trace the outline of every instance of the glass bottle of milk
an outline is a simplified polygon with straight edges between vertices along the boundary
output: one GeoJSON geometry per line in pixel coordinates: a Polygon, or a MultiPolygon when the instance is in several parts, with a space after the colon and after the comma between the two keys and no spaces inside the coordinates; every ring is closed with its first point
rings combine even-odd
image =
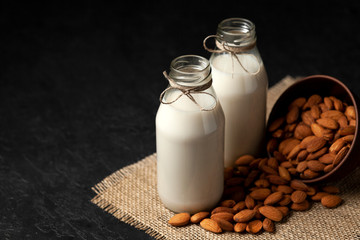
{"type": "Polygon", "coordinates": [[[160,97],[160,105],[156,117],[157,176],[158,193],[163,204],[169,209],[175,212],[186,212],[193,213],[211,208],[220,200],[223,190],[224,150],[224,113],[212,86],[211,68],[207,59],[194,55],[187,55],[176,58],[171,62],[169,75],[163,72],[169,83],[169,87],[163,91],[160,97]]]}
{"type": "Polygon", "coordinates": [[[211,52],[210,62],[212,70],[213,81],[213,85],[222,106],[225,116],[225,167],[231,166],[239,156],[246,154],[256,155],[260,152],[265,131],[266,117],[266,99],[268,83],[267,75],[260,55],[256,46],[256,41],[255,26],[251,21],[241,18],[230,18],[223,21],[219,24],[216,35],[211,35],[204,40],[204,47],[211,52]],[[206,47],[206,42],[210,37],[215,37],[216,49],[210,49],[206,47]]]}

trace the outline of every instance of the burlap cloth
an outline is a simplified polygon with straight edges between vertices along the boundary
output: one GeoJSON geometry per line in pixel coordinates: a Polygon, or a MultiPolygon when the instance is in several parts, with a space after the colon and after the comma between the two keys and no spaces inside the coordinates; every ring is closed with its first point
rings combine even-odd
{"type": "MultiPolygon", "coordinates": [[[[255,236],[251,234],[227,232],[220,234],[214,234],[203,229],[200,226],[193,224],[181,228],[171,227],[167,222],[174,213],[164,207],[157,194],[156,179],[156,155],[155,153],[134,164],[125,167],[115,172],[93,187],[92,190],[97,194],[91,201],[120,220],[142,230],[157,239],[262,239],[274,239],[279,240],[298,239],[360,239],[360,169],[355,170],[352,174],[334,184],[341,188],[341,196],[344,200],[344,203],[336,209],[326,209],[319,203],[314,203],[310,210],[305,212],[294,212],[282,222],[276,224],[276,232],[271,234],[264,232],[255,236]]],[[[283,91],[295,81],[292,77],[285,77],[284,79],[268,90],[268,113],[277,99],[283,91]]]]}

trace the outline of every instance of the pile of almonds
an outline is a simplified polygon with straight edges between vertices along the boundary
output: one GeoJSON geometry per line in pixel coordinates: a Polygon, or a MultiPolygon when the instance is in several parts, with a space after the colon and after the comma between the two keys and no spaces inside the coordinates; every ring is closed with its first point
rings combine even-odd
{"type": "Polygon", "coordinates": [[[269,124],[268,130],[272,137],[267,144],[267,150],[273,156],[269,158],[256,158],[250,155],[244,155],[237,159],[234,167],[229,167],[224,170],[224,191],[222,201],[213,209],[196,213],[191,216],[189,213],[179,213],[173,216],[168,222],[172,226],[180,227],[190,224],[199,224],[202,228],[215,233],[220,233],[226,231],[257,233],[262,231],[275,232],[275,222],[284,222],[291,211],[304,211],[309,209],[314,201],[319,202],[326,208],[335,208],[344,201],[337,195],[340,191],[336,186],[310,186],[298,179],[313,179],[331,171],[344,157],[348,152],[354,138],[356,124],[355,109],[333,96],[323,98],[315,94],[306,99],[302,97],[295,99],[289,106],[286,116],[281,117],[269,124]]]}
{"type": "Polygon", "coordinates": [[[281,165],[286,168],[295,178],[308,179],[314,179],[333,170],[341,161],[345,156],[349,150],[353,140],[356,127],[356,116],[354,106],[348,105],[337,98],[333,96],[322,98],[320,95],[314,94],[307,99],[303,97],[297,98],[289,105],[287,114],[276,119],[268,125],[268,130],[272,137],[267,144],[267,148],[268,152],[278,159],[283,159],[281,165]]]}
{"type": "Polygon", "coordinates": [[[224,174],[225,182],[223,198],[219,205],[210,211],[199,212],[191,216],[189,213],[180,213],[173,216],[168,223],[178,227],[188,225],[189,223],[198,224],[203,228],[214,233],[220,233],[224,231],[247,232],[255,234],[263,230],[269,232],[275,232],[275,222],[283,222],[289,214],[291,210],[298,211],[304,211],[310,209],[312,201],[320,201],[323,206],[329,208],[334,208],[341,204],[342,200],[338,195],[339,189],[334,186],[324,186],[320,188],[308,185],[299,180],[292,178],[287,168],[281,166],[281,162],[275,158],[255,158],[250,155],[245,155],[236,160],[235,167],[229,167],[225,169],[224,174]]]}

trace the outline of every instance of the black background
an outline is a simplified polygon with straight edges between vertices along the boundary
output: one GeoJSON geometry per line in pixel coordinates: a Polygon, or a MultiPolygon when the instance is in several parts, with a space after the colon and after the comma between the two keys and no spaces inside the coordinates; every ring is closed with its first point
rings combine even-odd
{"type": "Polygon", "coordinates": [[[26,3],[1,3],[0,74],[0,239],[152,239],[143,232],[121,222],[91,203],[90,199],[95,196],[91,187],[113,172],[150,154],[155,152],[155,129],[154,120],[159,103],[158,99],[160,92],[168,85],[162,75],[162,70],[167,70],[172,59],[183,54],[197,54],[207,57],[211,55],[202,48],[202,41],[208,35],[216,33],[217,24],[227,17],[244,17],[253,21],[257,26],[258,46],[269,76],[269,87],[287,75],[304,76],[315,74],[326,74],[341,79],[355,94],[360,95],[360,1],[285,1],[219,1],[211,4],[207,1],[163,1],[100,3],[60,1],[46,4],[26,3]]]}

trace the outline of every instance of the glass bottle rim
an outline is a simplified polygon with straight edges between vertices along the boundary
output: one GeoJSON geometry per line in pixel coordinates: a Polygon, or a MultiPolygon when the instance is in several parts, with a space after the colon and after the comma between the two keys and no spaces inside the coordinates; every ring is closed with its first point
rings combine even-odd
{"type": "Polygon", "coordinates": [[[182,55],[172,60],[170,66],[170,71],[169,76],[176,81],[179,85],[193,85],[195,86],[200,83],[203,84],[211,80],[211,69],[209,61],[205,58],[201,56],[195,55],[182,55]]]}
{"type": "Polygon", "coordinates": [[[225,19],[218,24],[217,34],[218,36],[217,40],[220,42],[224,41],[231,45],[244,45],[252,43],[256,41],[256,37],[255,24],[251,21],[247,19],[243,18],[227,18],[229,19],[225,19]]]}

